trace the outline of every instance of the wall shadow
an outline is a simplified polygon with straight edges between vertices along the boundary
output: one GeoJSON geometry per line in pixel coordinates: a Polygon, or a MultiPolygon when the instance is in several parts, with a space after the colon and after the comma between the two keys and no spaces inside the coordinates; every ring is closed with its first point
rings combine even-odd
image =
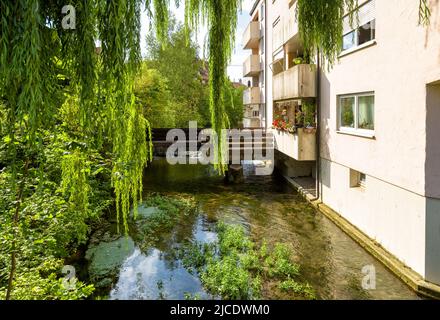
{"type": "Polygon", "coordinates": [[[427,197],[440,199],[440,80],[426,86],[426,150],[425,173],[425,193],[427,197]]]}
{"type": "MultiPolygon", "coordinates": [[[[331,85],[329,81],[325,72],[322,70],[320,71],[321,89],[321,97],[320,99],[321,109],[320,119],[321,117],[320,135],[321,135],[319,143],[320,143],[320,149],[321,157],[327,159],[331,159],[331,155],[329,147],[329,143],[331,115],[330,107],[331,103],[331,85]]],[[[321,161],[321,176],[322,184],[331,189],[330,161],[325,161],[321,161]]]]}

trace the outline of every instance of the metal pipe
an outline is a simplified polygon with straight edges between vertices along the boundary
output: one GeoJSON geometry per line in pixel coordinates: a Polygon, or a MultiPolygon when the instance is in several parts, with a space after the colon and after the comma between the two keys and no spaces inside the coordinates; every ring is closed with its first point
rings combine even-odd
{"type": "Polygon", "coordinates": [[[268,12],[267,0],[264,0],[264,19],[265,29],[263,35],[264,33],[264,53],[265,57],[264,66],[264,76],[265,98],[264,108],[265,126],[265,130],[267,133],[268,127],[268,116],[267,112],[268,92],[268,72],[267,68],[268,64],[268,52],[267,48],[268,40],[267,42],[268,28],[267,30],[268,24],[268,19],[267,10],[268,12]]]}
{"type": "Polygon", "coordinates": [[[322,194],[321,189],[321,153],[320,155],[321,147],[321,57],[320,52],[318,49],[317,58],[317,63],[316,90],[317,90],[316,97],[316,124],[317,128],[316,133],[316,176],[316,194],[315,198],[311,199],[311,201],[316,201],[320,199],[322,194]]]}

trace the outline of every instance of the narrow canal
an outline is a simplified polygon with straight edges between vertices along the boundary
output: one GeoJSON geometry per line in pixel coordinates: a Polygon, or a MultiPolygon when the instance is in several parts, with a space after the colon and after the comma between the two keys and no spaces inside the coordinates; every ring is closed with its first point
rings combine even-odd
{"type": "MultiPolygon", "coordinates": [[[[95,233],[88,252],[89,268],[104,289],[101,294],[110,299],[184,299],[190,296],[205,299],[217,298],[205,291],[197,274],[188,271],[175,249],[185,243],[197,241],[207,243],[218,240],[214,225],[219,221],[243,226],[255,243],[260,243],[265,238],[269,244],[280,242],[292,247],[294,261],[301,266],[301,279],[312,287],[318,299],[417,299],[416,295],[376,260],[326,218],[312,207],[279,176],[254,176],[250,173],[255,169],[251,165],[245,166],[246,182],[238,185],[226,185],[221,177],[217,176],[211,167],[195,165],[168,165],[165,159],[155,159],[147,171],[144,181],[145,198],[153,194],[174,197],[189,197],[195,200],[198,214],[186,216],[176,221],[174,226],[166,232],[156,234],[146,247],[144,241],[138,241],[137,234],[131,234],[129,239],[118,239],[115,235],[113,226],[95,233]],[[376,273],[376,290],[363,290],[362,281],[366,275],[362,271],[365,266],[374,266],[376,273]],[[101,276],[113,268],[114,277],[101,276]]],[[[275,299],[284,297],[269,289],[263,290],[262,298],[275,299]]],[[[140,206],[139,215],[148,215],[151,209],[140,206]]]]}

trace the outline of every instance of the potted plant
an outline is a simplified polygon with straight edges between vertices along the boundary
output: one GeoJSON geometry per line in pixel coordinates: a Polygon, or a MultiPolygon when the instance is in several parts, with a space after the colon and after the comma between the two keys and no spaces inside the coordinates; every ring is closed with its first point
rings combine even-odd
{"type": "Polygon", "coordinates": [[[317,128],[316,127],[316,120],[315,122],[316,114],[316,106],[314,103],[308,102],[303,102],[302,107],[302,113],[301,111],[302,117],[302,123],[304,128],[304,132],[307,133],[316,133],[317,128]]]}
{"type": "Polygon", "coordinates": [[[293,64],[294,66],[302,64],[304,64],[304,59],[302,57],[298,57],[293,59],[293,64]]]}

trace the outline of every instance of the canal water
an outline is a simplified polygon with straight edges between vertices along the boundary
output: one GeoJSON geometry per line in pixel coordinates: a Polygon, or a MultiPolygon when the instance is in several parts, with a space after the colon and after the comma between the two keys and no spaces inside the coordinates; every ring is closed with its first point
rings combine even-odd
{"type": "MultiPolygon", "coordinates": [[[[215,299],[204,290],[197,276],[188,272],[175,253],[175,249],[185,242],[192,241],[211,242],[217,239],[214,226],[217,221],[242,225],[257,244],[265,238],[269,243],[282,242],[292,246],[295,260],[301,267],[301,280],[310,284],[319,299],[418,299],[417,295],[330,221],[311,206],[279,176],[253,176],[254,166],[245,165],[245,183],[236,185],[225,184],[222,178],[215,173],[212,167],[197,165],[168,165],[165,159],[155,159],[147,171],[144,180],[145,196],[154,193],[172,196],[187,195],[196,198],[199,214],[187,217],[153,247],[147,250],[139,248],[135,242],[122,263],[108,295],[109,299],[183,299],[189,296],[196,296],[203,299],[215,299]],[[365,290],[362,285],[367,270],[370,274],[375,271],[375,289],[365,290]]],[[[272,299],[280,298],[274,292],[263,292],[263,298],[272,299]]]]}

